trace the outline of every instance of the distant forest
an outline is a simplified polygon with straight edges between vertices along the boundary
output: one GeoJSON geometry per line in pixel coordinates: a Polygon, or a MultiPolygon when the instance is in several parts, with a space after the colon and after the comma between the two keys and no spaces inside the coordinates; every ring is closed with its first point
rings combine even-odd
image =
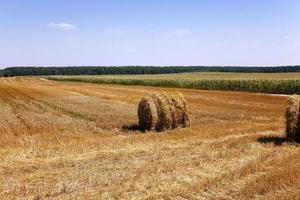
{"type": "Polygon", "coordinates": [[[300,66],[290,66],[268,67],[238,67],[222,66],[224,67],[216,66],[168,66],[164,67],[144,66],[126,66],[118,67],[114,66],[110,67],[99,66],[99,67],[78,66],[76,67],[11,67],[1,70],[0,71],[0,76],[8,77],[13,76],[36,76],[59,75],[96,75],[125,74],[164,74],[173,73],[196,72],[231,72],[254,73],[277,73],[296,72],[300,72],[300,66]]]}

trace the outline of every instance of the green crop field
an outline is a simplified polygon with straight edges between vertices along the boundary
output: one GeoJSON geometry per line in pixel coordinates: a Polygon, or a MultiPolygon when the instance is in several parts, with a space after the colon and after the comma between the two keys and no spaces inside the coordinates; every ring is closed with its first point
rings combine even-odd
{"type": "Polygon", "coordinates": [[[239,91],[281,94],[300,94],[300,73],[269,73],[265,74],[259,73],[254,73],[250,74],[244,73],[183,73],[179,74],[148,75],[121,75],[75,76],[49,76],[47,79],[61,81],[71,81],[92,83],[105,84],[137,85],[160,87],[189,88],[191,89],[212,90],[239,91]]]}
{"type": "Polygon", "coordinates": [[[196,72],[192,73],[177,73],[171,74],[139,75],[90,75],[68,76],[50,76],[57,78],[70,78],[93,79],[137,79],[141,80],[150,79],[161,79],[184,80],[189,80],[193,81],[198,80],[300,80],[300,73],[230,73],[210,72],[196,72]]]}

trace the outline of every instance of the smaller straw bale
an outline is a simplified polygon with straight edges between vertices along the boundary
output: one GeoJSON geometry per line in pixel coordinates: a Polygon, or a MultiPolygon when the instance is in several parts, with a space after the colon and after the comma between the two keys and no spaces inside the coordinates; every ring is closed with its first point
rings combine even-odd
{"type": "Polygon", "coordinates": [[[300,141],[300,115],[299,117],[300,111],[299,113],[300,105],[300,96],[296,95],[294,95],[288,98],[288,104],[286,112],[286,136],[288,140],[293,141],[300,141]]]}

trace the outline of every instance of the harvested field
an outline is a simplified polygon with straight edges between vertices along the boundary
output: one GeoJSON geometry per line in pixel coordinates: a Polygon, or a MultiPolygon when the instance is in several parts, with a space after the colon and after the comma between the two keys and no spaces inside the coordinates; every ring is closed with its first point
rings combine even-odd
{"type": "Polygon", "coordinates": [[[98,199],[252,199],[300,199],[300,149],[299,144],[287,142],[285,138],[285,114],[288,97],[263,94],[179,89],[188,103],[192,124],[191,128],[177,129],[160,133],[152,132],[142,133],[134,128],[138,122],[137,107],[141,97],[153,92],[175,91],[177,89],[136,86],[106,85],[82,83],[58,82],[35,78],[0,78],[0,108],[1,112],[0,125],[0,199],[47,199],[98,199]]]}

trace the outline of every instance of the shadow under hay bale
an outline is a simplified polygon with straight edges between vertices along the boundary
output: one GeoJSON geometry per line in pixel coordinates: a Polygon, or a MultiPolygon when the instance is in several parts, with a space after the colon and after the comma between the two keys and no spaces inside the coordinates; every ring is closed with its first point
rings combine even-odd
{"type": "Polygon", "coordinates": [[[139,126],[141,130],[153,130],[162,131],[172,129],[179,127],[186,127],[190,126],[190,119],[188,113],[188,107],[186,102],[181,93],[177,92],[167,92],[163,93],[157,93],[149,95],[143,98],[142,99],[139,104],[138,111],[139,122],[139,126]]]}
{"type": "Polygon", "coordinates": [[[138,124],[131,124],[129,125],[123,125],[121,130],[125,132],[128,132],[131,131],[129,132],[134,131],[140,131],[141,129],[138,124]]]}
{"type": "Polygon", "coordinates": [[[283,143],[288,142],[286,138],[282,137],[274,136],[264,136],[266,137],[261,137],[256,140],[260,143],[266,144],[268,143],[272,143],[276,146],[281,146],[283,143]]]}
{"type": "Polygon", "coordinates": [[[296,95],[292,95],[294,96],[289,97],[288,102],[288,106],[286,112],[286,136],[288,140],[298,142],[300,141],[300,100],[300,96],[296,95]]]}

